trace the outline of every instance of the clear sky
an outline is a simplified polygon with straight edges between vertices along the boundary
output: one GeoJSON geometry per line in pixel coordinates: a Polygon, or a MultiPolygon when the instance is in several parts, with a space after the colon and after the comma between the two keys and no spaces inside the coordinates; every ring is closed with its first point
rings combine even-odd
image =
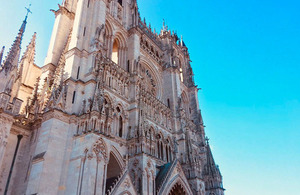
{"type": "MultiPolygon", "coordinates": [[[[142,17],[146,17],[147,22],[151,21],[152,28],[161,29],[163,17],[171,30],[177,30],[178,34],[182,34],[190,52],[197,85],[203,89],[199,93],[199,99],[206,128],[206,132],[209,137],[215,159],[220,166],[223,177],[227,195],[272,195],[299,194],[300,180],[300,65],[300,2],[295,0],[253,0],[249,1],[241,0],[219,1],[213,0],[139,0],[139,6],[142,17]]],[[[38,65],[42,65],[46,54],[54,20],[54,15],[48,9],[56,9],[61,0],[31,0],[33,13],[29,19],[23,43],[23,49],[28,43],[33,32],[37,31],[37,52],[36,61],[38,65]]],[[[0,45],[10,46],[15,37],[25,15],[25,7],[30,1],[12,0],[8,1],[0,0],[0,45]]]]}

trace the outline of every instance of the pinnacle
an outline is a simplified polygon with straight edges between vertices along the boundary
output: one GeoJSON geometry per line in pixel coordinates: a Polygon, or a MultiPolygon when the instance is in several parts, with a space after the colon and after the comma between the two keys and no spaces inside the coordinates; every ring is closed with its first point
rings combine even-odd
{"type": "Polygon", "coordinates": [[[31,40],[26,49],[26,50],[23,55],[22,59],[27,58],[31,58],[28,60],[32,61],[30,60],[34,60],[35,54],[36,38],[36,33],[37,35],[36,31],[33,35],[31,40]]]}
{"type": "Polygon", "coordinates": [[[23,22],[16,38],[10,49],[6,58],[3,64],[1,71],[4,69],[6,73],[16,67],[17,67],[20,55],[21,45],[27,22],[27,16],[26,16],[24,21],[23,22]]]}

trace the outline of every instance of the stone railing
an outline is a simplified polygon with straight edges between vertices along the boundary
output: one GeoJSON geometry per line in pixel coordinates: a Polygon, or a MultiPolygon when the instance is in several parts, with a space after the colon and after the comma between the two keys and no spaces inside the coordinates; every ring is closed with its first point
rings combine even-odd
{"type": "Polygon", "coordinates": [[[23,102],[21,99],[16,98],[15,97],[11,103],[10,100],[11,96],[3,92],[1,93],[0,94],[0,108],[2,108],[4,112],[6,112],[10,114],[17,115],[19,114],[21,106],[23,102]]]}
{"type": "Polygon", "coordinates": [[[113,186],[112,184],[106,193],[106,195],[112,195],[117,188],[124,179],[126,175],[127,171],[124,172],[123,171],[113,183],[113,186]]]}
{"type": "Polygon", "coordinates": [[[141,21],[142,20],[139,20],[138,27],[153,41],[154,41],[161,49],[162,45],[161,41],[160,41],[158,36],[154,33],[152,31],[149,27],[147,27],[146,23],[141,21]]]}

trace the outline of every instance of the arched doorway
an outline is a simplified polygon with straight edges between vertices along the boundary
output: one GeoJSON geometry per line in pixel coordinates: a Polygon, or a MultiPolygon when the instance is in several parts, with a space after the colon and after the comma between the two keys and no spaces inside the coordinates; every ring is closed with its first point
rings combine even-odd
{"type": "Polygon", "coordinates": [[[178,183],[176,183],[171,190],[168,195],[187,195],[187,194],[184,189],[183,186],[178,183]]]}
{"type": "Polygon", "coordinates": [[[117,160],[113,154],[111,152],[110,154],[110,158],[107,168],[106,183],[105,192],[107,193],[111,186],[113,187],[113,185],[117,180],[119,176],[120,176],[122,171],[120,166],[117,160]]]}

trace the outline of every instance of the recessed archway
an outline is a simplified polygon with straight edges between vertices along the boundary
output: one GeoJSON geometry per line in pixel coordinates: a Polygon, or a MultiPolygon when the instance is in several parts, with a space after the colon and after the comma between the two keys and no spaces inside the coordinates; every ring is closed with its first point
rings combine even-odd
{"type": "Polygon", "coordinates": [[[185,191],[183,186],[178,183],[176,183],[172,188],[168,195],[187,195],[187,193],[185,191]]]}
{"type": "Polygon", "coordinates": [[[116,182],[118,178],[121,174],[122,170],[118,162],[118,161],[115,156],[111,153],[110,154],[109,162],[107,166],[106,183],[105,192],[107,192],[110,188],[116,182]]]}

